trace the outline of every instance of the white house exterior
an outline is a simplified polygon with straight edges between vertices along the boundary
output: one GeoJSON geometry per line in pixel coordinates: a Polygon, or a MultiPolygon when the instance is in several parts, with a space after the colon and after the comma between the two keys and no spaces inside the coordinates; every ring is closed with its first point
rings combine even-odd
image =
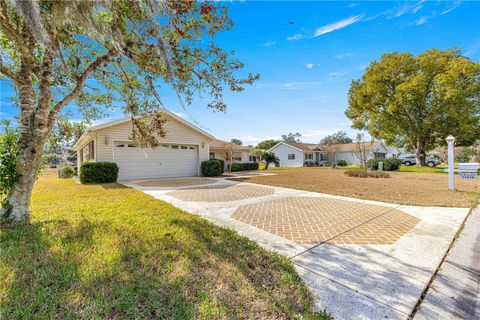
{"type": "MultiPolygon", "coordinates": [[[[301,167],[307,162],[311,164],[320,165],[324,164],[327,161],[328,155],[326,148],[319,144],[293,143],[280,142],[276,145],[267,151],[272,152],[279,158],[281,167],[301,167]]],[[[330,149],[335,150],[335,161],[343,160],[350,165],[358,165],[360,161],[357,155],[358,143],[351,143],[349,144],[341,144],[335,145],[330,149]]],[[[363,142],[365,150],[367,150],[367,160],[373,158],[385,158],[394,157],[392,151],[381,141],[375,142],[363,142]]]]}
{"type": "MultiPolygon", "coordinates": [[[[211,135],[174,114],[163,108],[160,112],[166,116],[167,120],[165,124],[166,134],[165,138],[160,138],[160,145],[155,148],[143,148],[135,144],[131,139],[133,125],[130,119],[122,119],[91,127],[84,132],[73,148],[77,153],[77,165],[80,172],[80,164],[85,161],[102,162],[115,162],[119,168],[119,180],[128,180],[196,176],[200,175],[200,163],[210,159],[210,145],[216,139],[211,135]]],[[[241,155],[242,159],[248,160],[248,151],[247,156],[241,155]]]]}
{"type": "Polygon", "coordinates": [[[318,164],[325,160],[324,158],[324,154],[318,144],[294,143],[279,142],[278,144],[266,151],[273,152],[280,160],[279,167],[302,167],[307,160],[315,162],[318,164]]]}

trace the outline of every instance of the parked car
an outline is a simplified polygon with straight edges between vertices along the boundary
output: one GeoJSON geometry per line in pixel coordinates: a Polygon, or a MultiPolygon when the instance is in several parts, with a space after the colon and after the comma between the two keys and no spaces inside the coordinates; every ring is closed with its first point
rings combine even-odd
{"type": "MultiPolygon", "coordinates": [[[[426,159],[426,164],[430,167],[434,167],[440,164],[441,163],[439,159],[435,158],[436,157],[427,156],[426,159]]],[[[406,166],[416,165],[416,157],[404,157],[402,160],[402,164],[406,166]]]]}

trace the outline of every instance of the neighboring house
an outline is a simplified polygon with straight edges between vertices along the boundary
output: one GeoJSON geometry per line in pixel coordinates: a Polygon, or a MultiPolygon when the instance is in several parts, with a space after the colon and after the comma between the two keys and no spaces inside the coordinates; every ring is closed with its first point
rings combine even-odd
{"type": "MultiPolygon", "coordinates": [[[[323,164],[328,160],[329,152],[332,153],[332,151],[327,152],[326,148],[319,144],[293,143],[280,142],[276,145],[267,151],[272,152],[279,158],[281,167],[298,167],[302,166],[307,162],[319,165],[323,164]]],[[[351,143],[347,144],[340,144],[330,147],[330,150],[334,150],[336,161],[341,160],[345,160],[349,164],[359,164],[359,159],[357,153],[358,147],[358,143],[351,143]]],[[[362,142],[368,152],[367,158],[385,158],[393,156],[390,149],[381,141],[375,142],[362,142]]]]}
{"type": "MultiPolygon", "coordinates": [[[[215,154],[222,151],[222,145],[215,145],[216,139],[208,133],[188,122],[166,109],[161,110],[168,120],[165,125],[166,137],[161,139],[160,145],[155,148],[143,148],[135,144],[131,139],[133,125],[130,118],[113,121],[90,127],[82,135],[73,148],[77,153],[77,165],[80,170],[80,163],[87,161],[114,162],[119,166],[119,180],[179,177],[196,176],[200,175],[200,164],[211,157],[210,151],[214,150],[215,154]],[[212,142],[216,149],[211,149],[212,142]]],[[[248,150],[237,157],[248,162],[248,150]]]]}
{"type": "Polygon", "coordinates": [[[304,165],[307,160],[312,160],[318,164],[322,163],[322,161],[325,161],[325,156],[321,149],[321,146],[318,144],[296,143],[287,143],[282,141],[273,147],[266,151],[269,152],[273,152],[280,160],[279,167],[299,167],[304,165]]]}
{"type": "Polygon", "coordinates": [[[254,162],[249,160],[249,154],[252,148],[248,147],[239,145],[217,139],[214,138],[210,144],[209,159],[219,159],[224,160],[228,163],[231,157],[232,163],[239,163],[254,162]]]}
{"type": "MultiPolygon", "coordinates": [[[[360,160],[358,154],[359,147],[358,143],[351,143],[347,144],[338,144],[339,148],[336,157],[337,161],[340,160],[345,160],[347,164],[352,165],[360,165],[360,160]]],[[[381,141],[377,141],[373,142],[361,142],[360,148],[367,151],[367,160],[374,158],[380,159],[384,159],[389,157],[389,150],[387,146],[381,141]]]]}

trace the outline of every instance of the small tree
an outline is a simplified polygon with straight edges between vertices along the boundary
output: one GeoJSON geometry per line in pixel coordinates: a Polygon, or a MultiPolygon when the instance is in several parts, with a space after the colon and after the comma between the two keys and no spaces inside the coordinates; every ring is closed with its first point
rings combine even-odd
{"type": "Polygon", "coordinates": [[[321,146],[321,147],[324,152],[327,159],[330,163],[332,169],[336,168],[337,159],[337,155],[341,147],[339,144],[335,143],[332,141],[328,141],[321,146]]]}
{"type": "Polygon", "coordinates": [[[254,149],[249,153],[253,156],[260,160],[262,159],[262,155],[264,154],[264,151],[259,149],[254,149]]]}
{"type": "Polygon", "coordinates": [[[364,139],[364,134],[357,134],[354,151],[354,154],[357,159],[359,164],[362,168],[366,170],[368,166],[368,161],[370,157],[371,159],[372,153],[372,148],[374,141],[368,142],[367,143],[364,139]]]}
{"type": "Polygon", "coordinates": [[[266,152],[262,154],[262,160],[265,161],[265,166],[264,170],[267,170],[270,164],[270,163],[274,163],[277,166],[279,166],[280,161],[278,157],[272,152],[266,152]]]}
{"type": "Polygon", "coordinates": [[[283,141],[289,143],[301,143],[301,134],[297,132],[298,133],[290,133],[281,136],[283,141]]]}
{"type": "Polygon", "coordinates": [[[17,179],[16,166],[18,155],[18,145],[19,133],[17,129],[11,127],[9,121],[4,121],[0,125],[3,125],[3,131],[0,135],[0,197],[3,206],[9,206],[4,201],[14,183],[17,179]]]}

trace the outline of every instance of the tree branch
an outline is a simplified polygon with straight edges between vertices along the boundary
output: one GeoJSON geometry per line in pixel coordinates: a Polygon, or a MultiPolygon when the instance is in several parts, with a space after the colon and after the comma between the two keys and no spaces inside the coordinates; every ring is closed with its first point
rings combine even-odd
{"type": "Polygon", "coordinates": [[[14,72],[5,66],[3,64],[1,57],[0,58],[0,73],[4,74],[6,76],[11,79],[15,82],[18,82],[18,75],[14,72]]]}
{"type": "Polygon", "coordinates": [[[88,77],[100,67],[105,66],[109,61],[110,63],[111,58],[117,54],[117,51],[112,49],[108,53],[104,55],[99,57],[88,66],[81,75],[78,79],[75,87],[72,92],[71,92],[60,101],[53,107],[53,111],[50,115],[51,120],[54,120],[57,114],[69,103],[75,99],[80,95],[86,84],[88,77]]]}

